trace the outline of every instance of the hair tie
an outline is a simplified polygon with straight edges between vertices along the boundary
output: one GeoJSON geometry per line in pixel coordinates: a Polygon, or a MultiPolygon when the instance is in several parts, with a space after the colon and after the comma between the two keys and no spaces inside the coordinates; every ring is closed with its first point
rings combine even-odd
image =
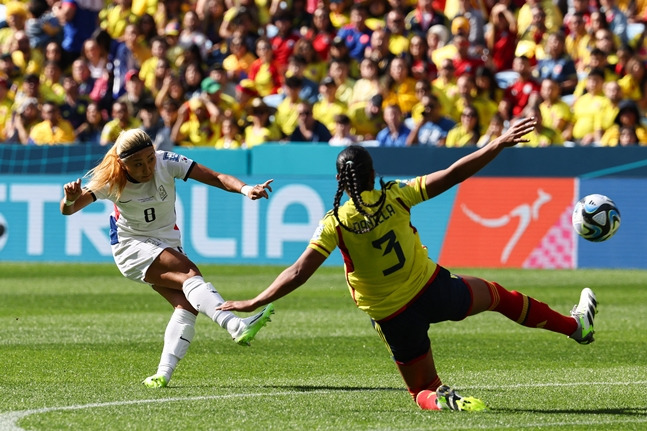
{"type": "Polygon", "coordinates": [[[349,166],[353,166],[354,164],[355,163],[351,160],[349,160],[345,162],[345,165],[349,166]]]}

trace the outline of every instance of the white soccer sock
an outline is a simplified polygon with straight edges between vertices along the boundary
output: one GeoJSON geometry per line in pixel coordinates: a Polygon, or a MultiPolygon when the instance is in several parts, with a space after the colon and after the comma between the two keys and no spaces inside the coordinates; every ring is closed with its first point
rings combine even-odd
{"type": "Polygon", "coordinates": [[[187,299],[195,309],[204,314],[232,334],[235,332],[239,325],[240,318],[231,312],[225,311],[215,309],[225,301],[215,289],[212,284],[204,281],[203,277],[199,276],[195,276],[186,280],[183,284],[183,291],[187,299]]]}
{"type": "Polygon", "coordinates": [[[164,345],[160,361],[158,367],[157,374],[163,374],[168,382],[178,363],[185,355],[194,335],[195,331],[194,327],[196,320],[196,315],[184,309],[176,308],[169,321],[165,332],[164,341],[164,345]]]}

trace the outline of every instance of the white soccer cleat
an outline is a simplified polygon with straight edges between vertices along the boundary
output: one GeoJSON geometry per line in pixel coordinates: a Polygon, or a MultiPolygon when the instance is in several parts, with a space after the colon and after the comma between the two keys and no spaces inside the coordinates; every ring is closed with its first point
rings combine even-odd
{"type": "Polygon", "coordinates": [[[235,342],[240,345],[249,346],[251,342],[262,327],[266,325],[270,321],[270,317],[274,312],[274,306],[270,303],[259,313],[247,318],[242,319],[238,328],[232,336],[235,342]]]}
{"type": "Polygon", "coordinates": [[[569,337],[581,344],[589,344],[594,341],[594,327],[593,323],[597,310],[597,302],[594,292],[589,288],[584,288],[581,293],[579,303],[575,306],[571,312],[571,316],[577,320],[578,327],[574,333],[569,337]]]}

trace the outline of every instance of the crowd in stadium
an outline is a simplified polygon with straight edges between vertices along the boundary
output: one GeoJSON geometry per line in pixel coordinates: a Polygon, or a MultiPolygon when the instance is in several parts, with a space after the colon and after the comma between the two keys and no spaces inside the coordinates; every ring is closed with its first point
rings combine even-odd
{"type": "Polygon", "coordinates": [[[76,144],[111,145],[122,130],[139,127],[149,133],[160,150],[179,146],[224,149],[248,148],[268,142],[311,142],[342,146],[357,142],[381,146],[481,146],[502,133],[517,117],[537,117],[537,128],[521,146],[591,145],[595,146],[647,145],[647,74],[643,19],[647,20],[647,0],[142,0],[12,0],[0,6],[0,143],[31,145],[76,144]]]}

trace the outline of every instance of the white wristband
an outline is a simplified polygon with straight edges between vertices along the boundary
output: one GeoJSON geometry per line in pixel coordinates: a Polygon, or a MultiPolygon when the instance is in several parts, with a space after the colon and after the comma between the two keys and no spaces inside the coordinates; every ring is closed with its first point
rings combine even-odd
{"type": "Polygon", "coordinates": [[[76,201],[71,201],[67,199],[66,199],[64,203],[65,206],[72,206],[75,202],[76,201]]]}
{"type": "Polygon", "coordinates": [[[245,185],[241,188],[240,193],[248,197],[249,192],[253,189],[253,187],[248,185],[245,185]]]}

